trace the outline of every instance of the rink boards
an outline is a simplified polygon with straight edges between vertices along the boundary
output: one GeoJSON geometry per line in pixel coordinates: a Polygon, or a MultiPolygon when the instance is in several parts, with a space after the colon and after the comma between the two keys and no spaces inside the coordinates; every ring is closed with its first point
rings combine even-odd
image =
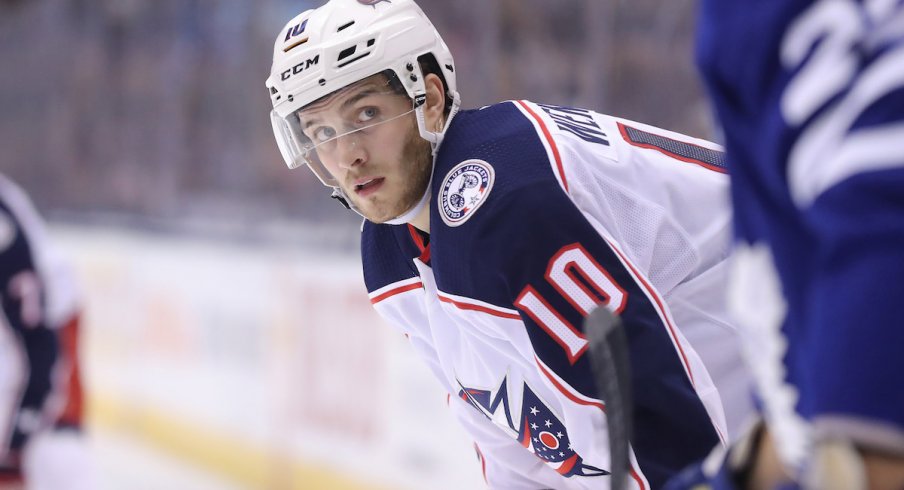
{"type": "Polygon", "coordinates": [[[85,291],[84,356],[91,429],[125,434],[247,488],[297,489],[472,488],[481,484],[480,468],[469,441],[460,433],[446,408],[446,396],[412,354],[404,337],[380,321],[370,308],[356,255],[302,251],[288,244],[244,245],[131,231],[57,226],[51,230],[55,239],[75,261],[85,291]]]}

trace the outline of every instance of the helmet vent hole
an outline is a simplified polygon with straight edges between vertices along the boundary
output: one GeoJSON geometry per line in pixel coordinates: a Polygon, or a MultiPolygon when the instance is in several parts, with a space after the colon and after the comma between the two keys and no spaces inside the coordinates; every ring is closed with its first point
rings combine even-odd
{"type": "Polygon", "coordinates": [[[345,49],[338,55],[337,61],[342,61],[355,53],[356,51],[357,46],[356,45],[345,49]]]}
{"type": "Polygon", "coordinates": [[[355,21],[354,20],[338,27],[337,32],[340,32],[347,28],[353,26],[351,25],[355,24],[355,21]]]}
{"type": "MultiPolygon", "coordinates": [[[[369,55],[372,52],[365,52],[354,58],[344,62],[338,65],[337,68],[341,68],[344,67],[369,55]]],[[[341,54],[339,60],[341,60],[342,59],[341,54]]]]}
{"type": "Polygon", "coordinates": [[[367,41],[367,47],[370,47],[374,45],[375,43],[375,39],[371,39],[367,41]]]}

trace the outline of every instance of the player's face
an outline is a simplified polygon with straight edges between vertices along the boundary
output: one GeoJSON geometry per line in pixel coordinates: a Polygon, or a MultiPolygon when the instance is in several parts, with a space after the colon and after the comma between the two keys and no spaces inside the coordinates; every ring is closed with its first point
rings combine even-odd
{"type": "Polygon", "coordinates": [[[305,136],[311,142],[310,157],[317,158],[338,183],[355,206],[369,220],[378,223],[395,218],[414,206],[425,192],[429,179],[432,161],[429,143],[419,136],[411,99],[392,91],[383,75],[378,75],[353,85],[304,108],[298,115],[301,128],[305,136]]]}

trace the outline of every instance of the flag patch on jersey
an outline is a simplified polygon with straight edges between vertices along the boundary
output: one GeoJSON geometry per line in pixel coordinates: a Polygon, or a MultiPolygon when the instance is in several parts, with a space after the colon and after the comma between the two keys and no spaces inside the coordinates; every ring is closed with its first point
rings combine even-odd
{"type": "Polygon", "coordinates": [[[724,160],[724,152],[677,140],[671,138],[635,128],[618,122],[618,128],[625,141],[632,145],[644,148],[654,149],[679,160],[696,164],[717,172],[726,173],[727,169],[724,160]]]}
{"type": "Polygon", "coordinates": [[[511,405],[506,376],[496,390],[485,390],[466,387],[459,382],[460,389],[458,396],[480,412],[492,422],[517,439],[521,445],[560,474],[568,478],[576,476],[587,477],[609,475],[608,471],[586,464],[583,459],[573,448],[564,423],[525,382],[523,385],[519,416],[513,420],[512,415],[519,413],[518,407],[511,405]]]}
{"type": "Polygon", "coordinates": [[[443,180],[438,205],[441,217],[446,224],[451,227],[460,226],[485,202],[493,186],[495,175],[493,167],[486,161],[473,159],[462,162],[451,170],[443,180]]]}

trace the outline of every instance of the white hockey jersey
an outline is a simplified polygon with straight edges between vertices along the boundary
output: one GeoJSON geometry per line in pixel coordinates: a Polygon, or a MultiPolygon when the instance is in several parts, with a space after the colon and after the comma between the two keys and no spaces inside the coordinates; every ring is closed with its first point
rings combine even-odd
{"type": "Polygon", "coordinates": [[[609,463],[605,401],[597,397],[581,320],[599,304],[620,314],[628,335],[634,391],[631,484],[639,489],[658,488],[667,478],[726,439],[749,410],[747,375],[738,353],[734,330],[725,317],[725,263],[730,237],[728,184],[718,147],[708,142],[585,110],[515,100],[456,115],[437,154],[431,189],[430,236],[410,226],[364,224],[361,249],[367,289],[378,313],[402,330],[451,396],[451,409],[474,439],[483,460],[485,478],[492,488],[606,489],[609,463]]]}

